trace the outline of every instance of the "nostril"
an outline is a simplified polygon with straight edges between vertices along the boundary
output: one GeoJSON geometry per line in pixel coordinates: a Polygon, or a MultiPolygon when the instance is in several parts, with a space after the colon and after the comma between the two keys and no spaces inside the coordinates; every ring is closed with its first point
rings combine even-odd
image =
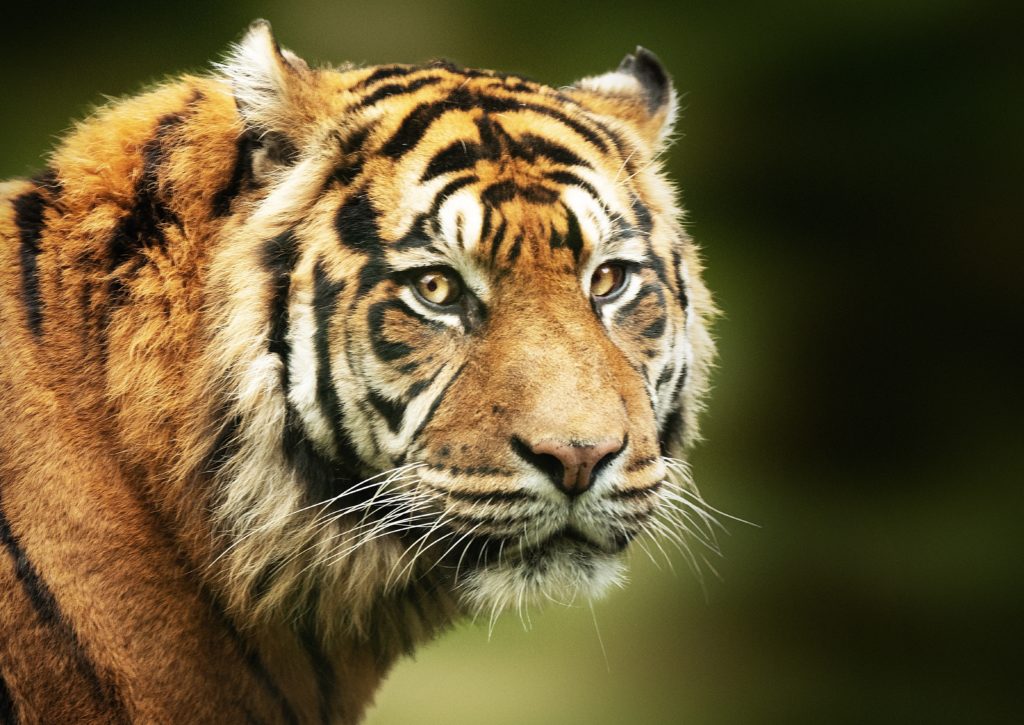
{"type": "Polygon", "coordinates": [[[559,489],[570,496],[576,496],[589,489],[600,470],[604,469],[625,448],[625,439],[613,438],[602,439],[594,443],[585,443],[547,439],[530,444],[517,437],[512,438],[512,449],[522,458],[546,474],[559,489]]]}
{"type": "Polygon", "coordinates": [[[555,455],[542,452],[536,452],[534,448],[515,435],[512,439],[512,448],[516,454],[549,477],[559,487],[565,476],[564,464],[555,455]]]}
{"type": "Polygon", "coordinates": [[[620,440],[616,439],[608,440],[603,443],[595,446],[595,456],[599,456],[593,466],[590,472],[591,482],[596,479],[602,470],[603,470],[617,458],[628,445],[628,434],[620,440]]]}

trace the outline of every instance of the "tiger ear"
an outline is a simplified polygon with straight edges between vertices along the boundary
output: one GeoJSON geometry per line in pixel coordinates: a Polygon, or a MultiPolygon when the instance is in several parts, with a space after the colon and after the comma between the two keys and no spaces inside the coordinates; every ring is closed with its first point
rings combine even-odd
{"type": "Polygon", "coordinates": [[[317,121],[315,91],[315,75],[306,62],[290,51],[282,48],[274,39],[270,23],[265,20],[257,20],[250,27],[241,41],[233,46],[227,58],[217,66],[230,83],[238,111],[247,130],[259,138],[265,162],[272,164],[285,164],[293,162],[305,137],[314,129],[317,121]]]}
{"type": "Polygon", "coordinates": [[[581,79],[572,88],[582,93],[584,104],[603,114],[615,117],[631,125],[648,145],[652,153],[658,153],[666,146],[672,132],[678,108],[677,95],[670,78],[660,61],[651,51],[639,46],[635,52],[626,56],[615,71],[581,79]]]}

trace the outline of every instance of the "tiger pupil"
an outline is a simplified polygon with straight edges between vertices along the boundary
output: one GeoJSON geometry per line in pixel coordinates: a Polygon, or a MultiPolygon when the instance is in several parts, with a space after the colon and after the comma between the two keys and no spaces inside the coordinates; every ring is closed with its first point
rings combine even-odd
{"type": "Polygon", "coordinates": [[[447,305],[452,303],[457,299],[459,291],[456,280],[442,272],[428,272],[419,278],[416,285],[420,295],[429,302],[440,305],[447,305]]]}
{"type": "Polygon", "coordinates": [[[625,278],[625,273],[621,265],[615,264],[604,264],[597,268],[592,276],[591,285],[591,294],[595,297],[606,297],[619,290],[623,283],[625,278]]]}

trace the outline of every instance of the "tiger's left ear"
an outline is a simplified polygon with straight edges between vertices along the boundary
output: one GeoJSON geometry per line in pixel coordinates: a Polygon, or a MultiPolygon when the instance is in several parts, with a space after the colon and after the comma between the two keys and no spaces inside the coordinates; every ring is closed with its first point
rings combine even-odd
{"type": "Polygon", "coordinates": [[[647,143],[653,155],[660,152],[667,144],[672,132],[678,108],[677,94],[663,65],[651,51],[639,46],[635,52],[626,56],[615,71],[582,79],[569,89],[585,106],[605,115],[617,118],[631,125],[647,143]]]}
{"type": "Polygon", "coordinates": [[[241,41],[233,47],[227,58],[216,66],[230,84],[240,116],[247,129],[258,139],[263,153],[262,161],[272,166],[291,162],[303,144],[317,129],[324,105],[318,95],[317,74],[298,56],[277,44],[268,21],[258,20],[252,24],[241,41]]]}

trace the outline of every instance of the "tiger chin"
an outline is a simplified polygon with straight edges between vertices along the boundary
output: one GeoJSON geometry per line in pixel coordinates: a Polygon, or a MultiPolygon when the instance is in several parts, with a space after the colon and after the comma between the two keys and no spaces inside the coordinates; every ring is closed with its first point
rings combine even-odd
{"type": "Polygon", "coordinates": [[[707,329],[715,311],[661,161],[676,115],[676,95],[665,69],[641,47],[615,70],[559,89],[511,75],[448,64],[312,67],[274,41],[268,24],[258,21],[211,74],[181,77],[100,109],[65,136],[40,175],[0,186],[0,549],[0,716],[19,722],[358,722],[393,662],[460,618],[535,603],[594,598],[622,580],[624,551],[641,535],[679,537],[703,512],[680,459],[694,438],[715,350],[707,329]]]}

